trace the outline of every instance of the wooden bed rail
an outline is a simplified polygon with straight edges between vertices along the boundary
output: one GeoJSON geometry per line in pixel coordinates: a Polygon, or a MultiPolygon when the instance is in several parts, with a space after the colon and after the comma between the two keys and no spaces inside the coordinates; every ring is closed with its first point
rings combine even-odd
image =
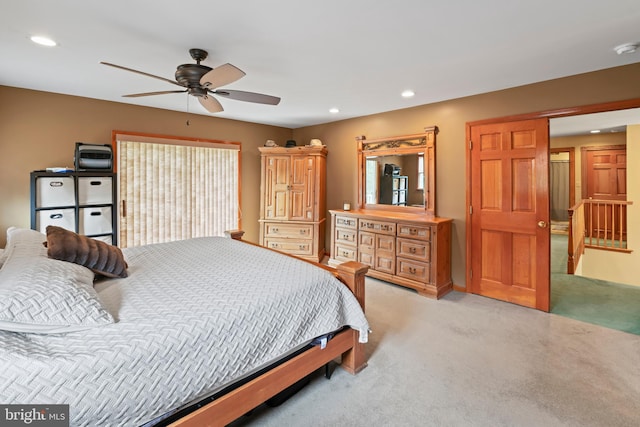
{"type": "MultiPolygon", "coordinates": [[[[192,427],[220,427],[225,426],[315,371],[338,357],[342,356],[342,367],[354,375],[367,366],[367,362],[363,344],[359,342],[359,332],[348,327],[333,337],[322,350],[318,345],[279,365],[273,369],[174,422],[169,426],[192,427]]],[[[365,296],[365,275],[369,266],[355,262],[348,262],[333,268],[310,261],[306,261],[332,272],[352,291],[364,310],[365,296]]],[[[244,233],[240,230],[225,231],[226,236],[240,241],[244,233]]]]}

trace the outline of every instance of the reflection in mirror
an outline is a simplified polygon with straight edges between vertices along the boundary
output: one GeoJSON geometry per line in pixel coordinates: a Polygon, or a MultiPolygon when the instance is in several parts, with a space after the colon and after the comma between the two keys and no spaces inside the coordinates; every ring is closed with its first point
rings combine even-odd
{"type": "Polygon", "coordinates": [[[358,159],[359,173],[358,177],[359,193],[359,208],[365,208],[395,210],[419,210],[435,215],[435,136],[438,130],[436,126],[426,128],[424,133],[366,140],[364,136],[358,137],[358,159]]]}
{"type": "Polygon", "coordinates": [[[365,174],[366,204],[382,204],[396,206],[403,206],[424,207],[424,153],[413,154],[378,156],[367,156],[365,174]]]}

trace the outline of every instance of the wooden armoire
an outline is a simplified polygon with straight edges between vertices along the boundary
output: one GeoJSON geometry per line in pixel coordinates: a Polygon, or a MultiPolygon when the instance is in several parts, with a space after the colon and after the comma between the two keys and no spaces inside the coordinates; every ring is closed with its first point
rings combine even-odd
{"type": "Polygon", "coordinates": [[[294,147],[259,147],[261,156],[260,245],[318,262],[325,256],[326,205],[326,162],[327,150],[325,146],[298,146],[294,147]]]}

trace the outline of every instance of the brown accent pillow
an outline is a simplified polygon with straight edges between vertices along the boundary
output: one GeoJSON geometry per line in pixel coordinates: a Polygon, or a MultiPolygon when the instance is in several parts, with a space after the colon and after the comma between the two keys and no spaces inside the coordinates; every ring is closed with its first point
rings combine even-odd
{"type": "Polygon", "coordinates": [[[57,226],[47,226],[46,231],[47,241],[44,245],[48,248],[47,255],[51,258],[71,262],[87,267],[96,273],[109,277],[127,277],[128,274],[126,270],[128,267],[121,250],[117,247],[95,239],[84,236],[57,226]]]}

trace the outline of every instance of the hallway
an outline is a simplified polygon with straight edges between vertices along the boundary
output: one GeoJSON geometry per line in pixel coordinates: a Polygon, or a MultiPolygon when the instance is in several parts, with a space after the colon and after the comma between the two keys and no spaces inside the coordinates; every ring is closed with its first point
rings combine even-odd
{"type": "Polygon", "coordinates": [[[550,312],[559,315],[635,334],[640,336],[640,287],[632,286],[572,275],[566,274],[567,262],[567,235],[559,234],[551,234],[551,299],[550,312]]]}

